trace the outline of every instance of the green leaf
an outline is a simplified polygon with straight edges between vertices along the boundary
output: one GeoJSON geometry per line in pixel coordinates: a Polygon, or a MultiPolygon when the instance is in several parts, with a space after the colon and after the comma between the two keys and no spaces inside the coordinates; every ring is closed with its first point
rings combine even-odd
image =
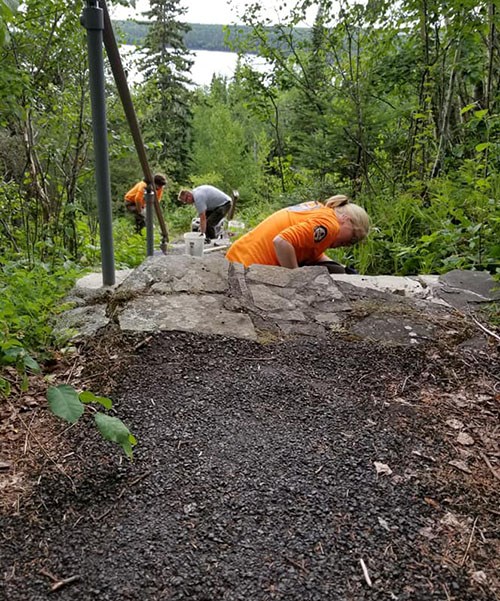
{"type": "Polygon", "coordinates": [[[91,403],[98,403],[102,405],[107,410],[111,409],[113,405],[112,400],[106,397],[97,396],[93,393],[89,391],[85,391],[80,393],[79,397],[80,401],[86,404],[91,403]]]}
{"type": "Polygon", "coordinates": [[[26,373],[24,373],[22,374],[21,383],[21,391],[23,392],[27,392],[29,388],[29,381],[27,376],[26,373]]]}
{"type": "Polygon", "coordinates": [[[132,444],[135,444],[130,437],[135,441],[135,439],[125,424],[118,418],[101,413],[95,413],[95,421],[101,435],[107,440],[118,443],[123,449],[127,456],[131,459],[133,455],[132,448],[132,444]]]}
{"type": "Polygon", "coordinates": [[[17,363],[19,359],[22,359],[25,354],[24,347],[15,345],[9,348],[5,348],[3,352],[3,363],[17,363]]]}
{"type": "Polygon", "coordinates": [[[474,115],[477,119],[481,119],[486,115],[488,114],[488,109],[484,109],[475,112],[474,115]]]}
{"type": "Polygon", "coordinates": [[[131,444],[127,441],[121,445],[125,453],[130,460],[134,459],[133,458],[133,452],[131,444]]]}
{"type": "Polygon", "coordinates": [[[34,373],[40,373],[40,367],[38,363],[29,355],[25,355],[23,358],[24,367],[30,370],[34,373]]]}
{"type": "Polygon", "coordinates": [[[54,414],[71,423],[76,423],[83,413],[84,411],[84,406],[79,400],[77,391],[72,386],[66,385],[60,385],[56,387],[50,387],[47,392],[47,397],[50,408],[54,414]]]}
{"type": "Polygon", "coordinates": [[[0,395],[4,395],[2,396],[7,397],[9,396],[11,391],[11,387],[10,383],[6,380],[4,378],[0,377],[0,395]]]}
{"type": "Polygon", "coordinates": [[[472,103],[462,108],[460,112],[462,115],[472,110],[476,107],[476,103],[472,103]]]}
{"type": "Polygon", "coordinates": [[[490,142],[484,142],[477,145],[476,144],[475,150],[478,152],[480,152],[492,146],[492,143],[490,142]]]}

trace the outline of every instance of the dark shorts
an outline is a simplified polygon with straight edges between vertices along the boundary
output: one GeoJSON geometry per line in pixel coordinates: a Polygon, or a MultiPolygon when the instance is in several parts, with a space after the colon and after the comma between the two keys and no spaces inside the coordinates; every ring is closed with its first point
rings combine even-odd
{"type": "Polygon", "coordinates": [[[225,216],[229,213],[231,206],[231,202],[228,202],[210,211],[206,211],[207,222],[206,229],[206,236],[208,239],[212,239],[217,238],[216,227],[225,216]]]}

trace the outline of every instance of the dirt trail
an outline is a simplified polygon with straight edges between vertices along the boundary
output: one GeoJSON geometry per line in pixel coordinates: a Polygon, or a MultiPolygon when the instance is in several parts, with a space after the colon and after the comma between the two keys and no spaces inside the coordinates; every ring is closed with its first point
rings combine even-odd
{"type": "Polygon", "coordinates": [[[21,508],[21,514],[1,516],[0,596],[10,601],[84,600],[295,601],[421,600],[490,601],[499,598],[500,517],[497,472],[500,363],[496,352],[445,351],[434,346],[400,347],[338,337],[295,337],[263,344],[229,338],[165,332],[142,341],[124,338],[112,343],[107,333],[86,352],[86,381],[94,392],[110,392],[118,413],[139,439],[133,464],[129,464],[112,445],[99,440],[90,427],[72,428],[62,438],[72,454],[58,461],[60,470],[46,464],[32,495],[21,508]],[[50,574],[57,580],[79,577],[51,594],[50,574]]]}

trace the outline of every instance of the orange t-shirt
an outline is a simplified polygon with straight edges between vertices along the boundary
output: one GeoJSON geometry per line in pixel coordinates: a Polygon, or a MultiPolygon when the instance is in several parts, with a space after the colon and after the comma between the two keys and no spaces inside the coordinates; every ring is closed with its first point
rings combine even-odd
{"type": "MultiPolygon", "coordinates": [[[[140,181],[130,190],[127,193],[123,199],[127,202],[132,202],[137,204],[138,202],[143,210],[145,206],[145,196],[147,185],[145,181],[140,181]]],[[[156,194],[158,201],[160,201],[163,193],[163,188],[159,188],[161,189],[156,189],[156,194]]]]}
{"type": "Polygon", "coordinates": [[[340,228],[337,218],[333,210],[317,202],[307,202],[280,210],[268,217],[255,228],[233,243],[225,257],[230,261],[240,263],[247,267],[253,264],[274,265],[279,265],[274,246],[273,239],[278,235],[293,245],[299,265],[314,264],[334,241],[340,228]]]}

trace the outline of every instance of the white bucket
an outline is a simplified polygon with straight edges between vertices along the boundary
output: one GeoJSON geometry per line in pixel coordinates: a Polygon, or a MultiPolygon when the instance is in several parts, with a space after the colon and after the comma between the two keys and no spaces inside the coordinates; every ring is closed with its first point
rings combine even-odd
{"type": "Polygon", "coordinates": [[[199,257],[203,256],[204,246],[204,236],[197,232],[188,232],[184,234],[185,246],[185,254],[199,257]]]}
{"type": "Polygon", "coordinates": [[[234,221],[232,220],[228,222],[227,227],[231,232],[237,232],[239,229],[240,231],[245,229],[245,224],[241,221],[234,221]]]}
{"type": "Polygon", "coordinates": [[[227,227],[228,231],[236,235],[239,234],[243,233],[245,229],[245,224],[242,222],[234,220],[230,220],[227,225],[227,227]]]}

